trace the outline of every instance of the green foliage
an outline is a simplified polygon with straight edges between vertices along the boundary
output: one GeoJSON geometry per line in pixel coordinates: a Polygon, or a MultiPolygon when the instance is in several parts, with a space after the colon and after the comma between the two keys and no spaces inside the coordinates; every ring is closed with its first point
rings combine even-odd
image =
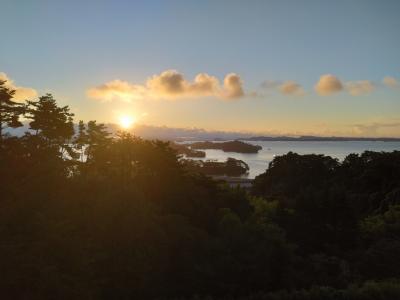
{"type": "Polygon", "coordinates": [[[390,205],[387,211],[386,211],[381,214],[372,215],[367,217],[360,222],[360,228],[363,235],[366,239],[376,240],[384,237],[389,238],[395,238],[400,236],[400,205],[390,205]]]}
{"type": "Polygon", "coordinates": [[[365,232],[367,227],[374,227],[376,231],[383,230],[380,217],[374,215],[400,201],[400,152],[380,153],[367,151],[360,155],[350,154],[341,165],[332,158],[321,155],[300,155],[292,153],[275,158],[266,172],[255,179],[253,193],[267,199],[278,200],[281,210],[279,223],[286,229],[289,238],[297,243],[303,252],[324,252],[336,256],[350,249],[354,249],[359,241],[359,220],[370,217],[364,221],[362,226],[365,232]],[[285,209],[294,211],[292,215],[286,214],[285,209]]]}
{"type": "Polygon", "coordinates": [[[290,152],[287,155],[275,157],[274,159],[270,164],[267,172],[258,176],[255,181],[253,192],[258,195],[279,196],[277,197],[290,198],[295,196],[302,190],[310,186],[311,185],[316,187],[323,186],[328,183],[339,164],[337,160],[331,158],[323,155],[317,155],[313,154],[307,155],[301,155],[290,152]]]}

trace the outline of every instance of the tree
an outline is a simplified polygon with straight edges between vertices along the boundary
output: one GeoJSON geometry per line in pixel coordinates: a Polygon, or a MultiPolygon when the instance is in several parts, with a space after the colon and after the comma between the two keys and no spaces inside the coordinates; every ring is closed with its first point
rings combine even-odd
{"type": "Polygon", "coordinates": [[[86,134],[87,135],[83,136],[87,146],[86,150],[87,160],[89,163],[93,158],[95,150],[96,151],[107,144],[110,140],[109,136],[110,134],[107,130],[105,125],[101,123],[97,125],[96,121],[89,121],[87,125],[86,134]]]}
{"type": "Polygon", "coordinates": [[[339,166],[338,161],[328,156],[312,154],[304,155],[300,155],[289,151],[286,155],[278,156],[271,162],[266,172],[256,177],[253,186],[253,193],[259,196],[285,198],[292,199],[298,196],[300,192],[308,188],[314,189],[326,186],[334,176],[336,170],[339,166]]]}
{"type": "Polygon", "coordinates": [[[24,109],[23,105],[12,100],[16,90],[9,89],[6,85],[6,81],[0,79],[0,143],[2,140],[2,132],[3,128],[8,127],[16,128],[22,126],[22,124],[19,120],[19,116],[24,113],[24,109]]]}
{"type": "Polygon", "coordinates": [[[86,132],[86,127],[83,121],[81,120],[80,119],[78,126],[78,132],[74,140],[74,148],[78,151],[79,157],[81,162],[83,162],[84,156],[84,150],[87,145],[88,140],[88,136],[86,132]]]}
{"type": "Polygon", "coordinates": [[[43,138],[47,142],[48,146],[60,148],[62,155],[66,149],[67,153],[73,156],[73,152],[69,144],[71,139],[74,134],[73,118],[74,114],[70,113],[70,110],[68,106],[60,107],[57,105],[56,101],[51,94],[46,94],[45,96],[41,96],[38,101],[28,101],[27,113],[28,113],[27,117],[32,120],[30,123],[30,128],[36,131],[36,134],[43,138]]]}

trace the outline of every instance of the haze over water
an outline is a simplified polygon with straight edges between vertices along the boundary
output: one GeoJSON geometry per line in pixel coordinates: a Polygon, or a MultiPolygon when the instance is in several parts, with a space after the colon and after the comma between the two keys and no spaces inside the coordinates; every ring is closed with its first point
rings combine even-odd
{"type": "Polygon", "coordinates": [[[257,154],[248,154],[229,152],[224,152],[220,150],[211,149],[201,150],[206,152],[206,160],[208,159],[220,161],[224,161],[229,157],[242,160],[248,164],[250,168],[249,174],[245,177],[253,178],[262,173],[267,169],[269,163],[273,160],[274,156],[285,154],[290,151],[300,154],[324,154],[339,159],[340,162],[348,155],[352,153],[361,153],[368,150],[375,151],[387,151],[400,150],[400,142],[352,141],[315,141],[311,142],[307,141],[247,141],[245,142],[255,145],[259,145],[263,147],[257,154]]]}

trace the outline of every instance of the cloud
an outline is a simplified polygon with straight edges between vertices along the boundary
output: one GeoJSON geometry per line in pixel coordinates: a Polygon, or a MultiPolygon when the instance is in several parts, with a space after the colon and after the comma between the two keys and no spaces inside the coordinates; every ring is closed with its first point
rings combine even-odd
{"type": "Polygon", "coordinates": [[[151,76],[144,85],[130,83],[126,81],[118,80],[114,80],[88,90],[87,95],[91,98],[105,100],[109,100],[118,99],[128,101],[136,99],[152,98],[157,99],[169,99],[192,98],[209,96],[228,100],[240,98],[246,96],[243,87],[243,83],[239,75],[232,73],[226,75],[222,85],[216,77],[203,73],[196,75],[193,81],[186,80],[182,74],[175,70],[167,70],[161,73],[151,76]]]}
{"type": "Polygon", "coordinates": [[[132,99],[137,99],[141,98],[146,94],[146,90],[141,86],[137,85],[133,85],[125,81],[117,79],[88,90],[87,95],[91,98],[100,99],[108,101],[112,100],[116,98],[123,100],[128,101],[132,99]]]}
{"type": "Polygon", "coordinates": [[[321,76],[314,88],[317,93],[322,96],[328,96],[346,90],[350,95],[355,96],[359,96],[368,94],[374,91],[376,87],[374,83],[368,80],[350,81],[344,83],[337,77],[330,74],[326,74],[321,76]]]}
{"type": "Polygon", "coordinates": [[[382,81],[384,85],[388,86],[386,87],[395,88],[400,88],[400,83],[396,78],[388,76],[387,76],[385,77],[384,77],[382,81]]]}
{"type": "Polygon", "coordinates": [[[31,88],[25,87],[23,87],[15,85],[14,81],[7,76],[4,72],[0,72],[0,80],[2,81],[6,81],[5,86],[10,89],[15,91],[13,98],[14,100],[19,101],[20,101],[33,98],[37,96],[38,94],[36,90],[31,88]]]}
{"type": "Polygon", "coordinates": [[[225,80],[224,78],[223,97],[224,97],[228,99],[236,99],[244,96],[244,92],[242,86],[243,84],[241,79],[238,74],[233,73],[229,73],[231,74],[226,75],[225,80]]]}
{"type": "Polygon", "coordinates": [[[168,70],[163,72],[159,75],[155,75],[147,81],[147,87],[152,91],[157,93],[162,96],[169,96],[173,97],[181,94],[185,92],[189,83],[186,82],[182,74],[181,74],[176,71],[172,70],[168,70]]]}
{"type": "Polygon", "coordinates": [[[276,90],[283,94],[283,95],[290,96],[304,96],[306,93],[304,89],[301,85],[294,81],[290,80],[283,81],[277,80],[265,80],[265,81],[261,83],[261,87],[265,89],[271,89],[276,90]]]}
{"type": "Polygon", "coordinates": [[[289,81],[291,80],[283,82],[279,87],[278,86],[280,92],[285,95],[297,96],[301,96],[305,95],[305,92],[302,86],[299,84],[293,81],[289,81]]]}
{"type": "Polygon", "coordinates": [[[365,95],[370,93],[374,91],[375,87],[374,83],[368,80],[353,81],[349,81],[344,83],[337,77],[330,74],[326,74],[321,76],[314,88],[317,93],[322,96],[328,96],[346,90],[350,95],[355,96],[365,95]]]}
{"type": "Polygon", "coordinates": [[[194,82],[193,84],[189,86],[189,90],[193,93],[196,94],[202,94],[208,96],[210,96],[218,92],[219,88],[219,82],[217,78],[213,76],[211,76],[205,73],[200,73],[195,77],[194,82]]]}
{"type": "Polygon", "coordinates": [[[277,88],[280,84],[281,86],[282,82],[277,80],[266,80],[261,83],[261,87],[264,88],[268,89],[271,88],[277,88]]]}
{"type": "Polygon", "coordinates": [[[371,81],[365,80],[361,80],[363,81],[355,81],[351,82],[351,81],[346,83],[346,88],[349,93],[353,96],[358,96],[368,94],[374,91],[375,90],[375,86],[371,81]]]}
{"type": "Polygon", "coordinates": [[[330,74],[326,74],[321,76],[318,82],[315,86],[315,90],[319,95],[324,96],[328,96],[339,92],[343,90],[343,85],[339,78],[335,76],[330,74]]]}

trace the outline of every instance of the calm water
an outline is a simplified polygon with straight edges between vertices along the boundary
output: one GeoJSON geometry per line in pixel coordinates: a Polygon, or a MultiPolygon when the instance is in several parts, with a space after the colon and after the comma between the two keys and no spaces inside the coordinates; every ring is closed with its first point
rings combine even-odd
{"type": "Polygon", "coordinates": [[[400,150],[400,142],[364,142],[349,142],[325,141],[321,142],[281,141],[253,141],[248,143],[255,145],[259,145],[264,148],[256,154],[245,154],[229,152],[224,152],[221,150],[212,150],[214,149],[204,150],[206,153],[206,159],[211,159],[219,161],[224,161],[229,157],[231,157],[245,161],[251,168],[247,178],[253,178],[266,170],[270,161],[277,155],[285,154],[290,151],[300,154],[324,154],[342,160],[350,153],[361,153],[366,150],[379,151],[387,151],[400,150]]]}

